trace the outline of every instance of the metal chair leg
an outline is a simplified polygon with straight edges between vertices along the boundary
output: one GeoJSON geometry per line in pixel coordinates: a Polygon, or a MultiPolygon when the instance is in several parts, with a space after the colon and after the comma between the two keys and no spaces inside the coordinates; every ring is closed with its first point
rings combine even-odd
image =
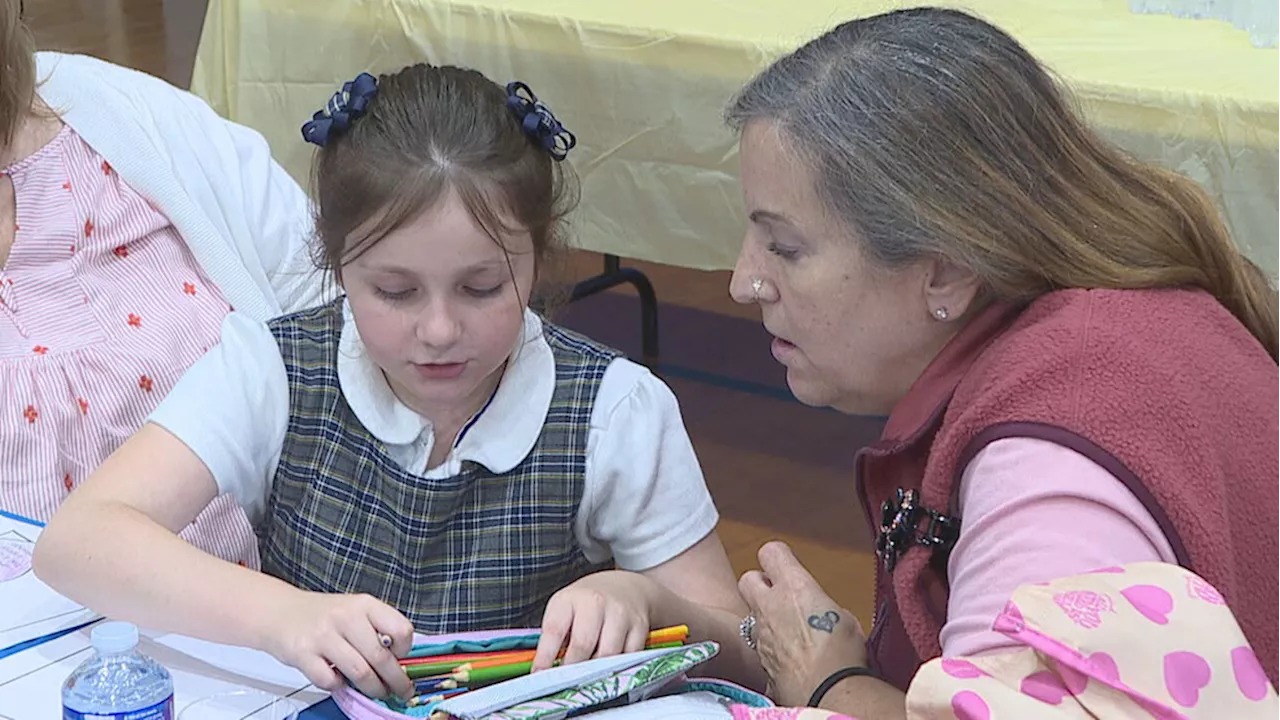
{"type": "Polygon", "coordinates": [[[641,351],[643,363],[652,370],[656,372],[659,361],[658,318],[658,308],[655,290],[649,278],[641,271],[635,268],[621,266],[620,258],[614,255],[604,255],[604,265],[602,273],[577,283],[574,287],[570,298],[571,302],[586,298],[625,283],[633,286],[639,296],[641,313],[641,351]]]}

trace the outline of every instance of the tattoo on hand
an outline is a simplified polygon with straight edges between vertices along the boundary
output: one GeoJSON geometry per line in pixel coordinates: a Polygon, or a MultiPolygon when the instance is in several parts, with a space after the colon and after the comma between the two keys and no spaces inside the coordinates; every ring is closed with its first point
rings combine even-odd
{"type": "Polygon", "coordinates": [[[835,625],[839,622],[839,614],[834,611],[828,611],[821,615],[813,615],[808,618],[808,623],[810,627],[828,633],[832,633],[835,625]]]}

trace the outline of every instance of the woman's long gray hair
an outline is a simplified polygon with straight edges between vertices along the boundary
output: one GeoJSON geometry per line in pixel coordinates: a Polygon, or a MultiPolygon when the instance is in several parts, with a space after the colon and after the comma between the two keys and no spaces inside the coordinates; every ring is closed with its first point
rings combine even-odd
{"type": "Polygon", "coordinates": [[[976,272],[994,298],[1024,302],[1059,288],[1142,288],[1192,285],[1209,291],[1258,338],[1274,358],[1277,352],[1276,296],[1264,274],[1238,251],[1214,203],[1198,185],[1176,174],[1132,160],[1086,126],[1046,69],[1009,35],[981,19],[956,10],[924,7],[902,10],[846,22],[774,63],[744,87],[725,113],[728,124],[738,130],[755,121],[777,124],[786,145],[813,169],[817,193],[872,260],[890,268],[928,255],[945,257],[976,272]]]}

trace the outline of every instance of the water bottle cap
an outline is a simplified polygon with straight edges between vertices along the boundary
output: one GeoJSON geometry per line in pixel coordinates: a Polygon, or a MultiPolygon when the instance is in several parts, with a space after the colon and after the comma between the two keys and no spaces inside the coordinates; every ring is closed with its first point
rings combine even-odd
{"type": "Polygon", "coordinates": [[[138,644],[139,634],[137,627],[131,623],[115,621],[100,624],[94,627],[91,633],[91,642],[94,648],[101,653],[118,653],[127,651],[133,648],[138,644]]]}

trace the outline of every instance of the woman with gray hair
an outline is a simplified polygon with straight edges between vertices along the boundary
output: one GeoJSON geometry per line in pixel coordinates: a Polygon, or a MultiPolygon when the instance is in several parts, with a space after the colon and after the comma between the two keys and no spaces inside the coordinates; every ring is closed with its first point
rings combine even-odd
{"type": "MultiPolygon", "coordinates": [[[[781,704],[821,706],[866,720],[904,716],[906,690],[920,664],[933,658],[1001,652],[1015,645],[991,625],[1017,586],[1143,561],[1174,563],[1195,571],[1221,590],[1274,684],[1277,670],[1277,296],[1264,275],[1237,250],[1215,206],[1193,182],[1127,157],[1088,129],[1043,67],[1011,37],[982,20],[954,10],[916,8],[847,22],[774,63],[744,88],[726,113],[740,137],[741,174],[750,224],[730,287],[736,301],[757,303],[795,397],[808,404],[888,417],[882,441],[857,453],[855,482],[878,555],[876,616],[868,638],[851,614],[835,605],[783,544],[770,543],[758,553],[762,570],[745,573],[739,585],[752,610],[740,630],[758,651],[781,704]]],[[[1083,598],[1063,598],[1062,610],[1086,624],[1101,611],[1083,598]]]]}

